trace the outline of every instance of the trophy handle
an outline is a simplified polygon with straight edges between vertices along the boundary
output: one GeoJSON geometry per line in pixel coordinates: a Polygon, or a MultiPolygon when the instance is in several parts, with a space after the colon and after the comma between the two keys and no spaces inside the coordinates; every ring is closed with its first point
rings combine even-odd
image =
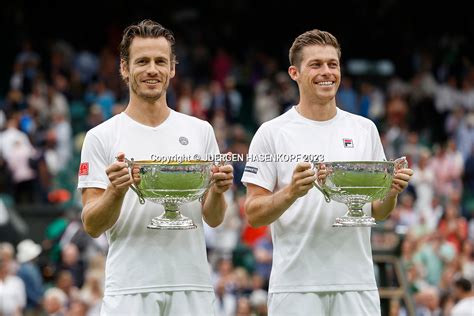
{"type": "MultiPolygon", "coordinates": [[[[132,183],[130,186],[131,189],[137,194],[139,201],[140,204],[145,204],[145,200],[143,194],[138,187],[134,186],[136,185],[132,183]]],[[[133,165],[134,163],[133,158],[130,160],[126,158],[124,158],[126,163],[127,163],[128,167],[130,170],[131,172],[133,169],[133,165]]]]}
{"type": "MultiPolygon", "coordinates": [[[[328,193],[325,191],[324,190],[319,183],[319,179],[317,178],[313,183],[314,186],[322,193],[324,197],[326,202],[328,203],[332,200],[331,199],[328,193]]],[[[313,170],[315,170],[316,174],[318,173],[321,163],[314,163],[313,161],[313,170]]]]}
{"type": "Polygon", "coordinates": [[[406,158],[406,156],[403,156],[395,160],[394,161],[394,173],[399,170],[402,169],[408,168],[408,162],[406,158]]]}
{"type": "Polygon", "coordinates": [[[145,205],[145,200],[142,193],[141,192],[134,184],[131,184],[130,187],[137,195],[139,199],[139,203],[143,205],[144,203],[145,205]]]}
{"type": "MultiPolygon", "coordinates": [[[[211,185],[216,181],[212,180],[212,175],[206,186],[206,188],[205,190],[199,198],[198,200],[202,203],[204,200],[211,186],[211,185]]],[[[213,161],[213,166],[217,166],[218,167],[226,165],[230,160],[219,160],[214,162],[213,161]]]]}

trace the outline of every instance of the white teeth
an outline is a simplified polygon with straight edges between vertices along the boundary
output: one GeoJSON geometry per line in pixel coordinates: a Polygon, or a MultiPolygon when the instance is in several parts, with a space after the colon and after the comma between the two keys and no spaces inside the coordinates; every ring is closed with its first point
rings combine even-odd
{"type": "Polygon", "coordinates": [[[331,81],[328,81],[324,82],[319,82],[318,85],[322,85],[327,86],[331,85],[334,83],[331,81]]]}
{"type": "Polygon", "coordinates": [[[145,83],[151,84],[155,84],[159,82],[156,80],[146,80],[145,83]]]}

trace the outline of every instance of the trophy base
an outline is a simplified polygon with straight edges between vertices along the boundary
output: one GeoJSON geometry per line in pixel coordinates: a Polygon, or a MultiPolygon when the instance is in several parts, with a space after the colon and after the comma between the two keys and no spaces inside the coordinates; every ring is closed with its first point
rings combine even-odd
{"type": "Polygon", "coordinates": [[[150,223],[147,227],[149,229],[172,230],[181,230],[196,229],[197,227],[191,219],[187,217],[182,215],[179,211],[174,211],[172,212],[166,212],[159,216],[152,219],[150,223]]]}
{"type": "Polygon", "coordinates": [[[336,218],[336,219],[332,227],[372,227],[376,225],[375,219],[372,217],[365,215],[360,217],[345,216],[336,218]]]}

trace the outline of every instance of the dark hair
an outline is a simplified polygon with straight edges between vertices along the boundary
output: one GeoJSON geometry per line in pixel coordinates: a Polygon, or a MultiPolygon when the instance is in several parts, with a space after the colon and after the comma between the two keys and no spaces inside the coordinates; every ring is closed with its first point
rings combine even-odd
{"type": "Polygon", "coordinates": [[[156,38],[163,37],[169,42],[171,50],[171,62],[176,64],[175,39],[173,33],[169,30],[158,23],[148,19],[146,19],[138,23],[129,26],[124,30],[122,39],[120,45],[120,58],[127,63],[129,62],[130,47],[131,43],[135,37],[150,38],[156,38]]]}
{"type": "Polygon", "coordinates": [[[327,45],[332,46],[336,49],[338,54],[338,58],[342,57],[341,56],[341,50],[340,45],[338,41],[335,36],[328,32],[319,30],[317,29],[313,29],[302,34],[297,37],[294,41],[289,51],[289,57],[290,65],[295,65],[293,66],[299,67],[302,59],[302,51],[304,47],[315,45],[327,45]]]}
{"type": "Polygon", "coordinates": [[[472,285],[470,281],[465,278],[462,277],[455,280],[454,284],[455,286],[456,287],[460,289],[464,292],[470,292],[472,288],[472,285]]]}

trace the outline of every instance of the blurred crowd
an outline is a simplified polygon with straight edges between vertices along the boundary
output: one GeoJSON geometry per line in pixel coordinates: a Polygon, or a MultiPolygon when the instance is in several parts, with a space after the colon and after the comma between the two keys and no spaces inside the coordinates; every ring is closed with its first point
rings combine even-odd
{"type": "MultiPolygon", "coordinates": [[[[4,240],[0,246],[0,315],[97,315],[103,293],[104,267],[107,245],[105,238],[92,239],[84,233],[80,219],[80,196],[75,188],[82,141],[86,131],[123,110],[127,103],[128,93],[119,76],[118,49],[112,45],[95,52],[58,39],[50,44],[48,52],[38,53],[30,41],[25,41],[13,61],[8,91],[0,100],[0,232],[6,211],[24,205],[55,205],[65,210],[48,225],[41,240],[32,240],[27,234],[22,242],[4,240]]],[[[415,173],[408,190],[401,195],[397,206],[390,218],[379,224],[401,236],[400,257],[418,315],[448,315],[457,301],[470,296],[474,273],[474,66],[454,44],[437,53],[413,53],[412,75],[407,79],[398,76],[354,75],[345,70],[337,98],[338,107],[371,118],[379,129],[388,160],[406,156],[415,173]]],[[[250,51],[243,61],[223,47],[209,48],[204,45],[187,46],[178,42],[177,51],[179,64],[167,96],[169,104],[176,110],[209,121],[214,128],[221,152],[247,154],[251,136],[259,125],[279,115],[298,102],[298,90],[286,72],[287,62],[263,52],[250,51]]],[[[205,226],[208,255],[216,296],[217,315],[266,315],[267,290],[272,260],[272,242],[268,227],[253,228],[247,225],[244,208],[245,188],[240,181],[245,162],[234,162],[235,186],[226,196],[229,204],[224,223],[214,229],[205,226]]],[[[404,315],[407,309],[402,306],[393,315],[404,315]]]]}

